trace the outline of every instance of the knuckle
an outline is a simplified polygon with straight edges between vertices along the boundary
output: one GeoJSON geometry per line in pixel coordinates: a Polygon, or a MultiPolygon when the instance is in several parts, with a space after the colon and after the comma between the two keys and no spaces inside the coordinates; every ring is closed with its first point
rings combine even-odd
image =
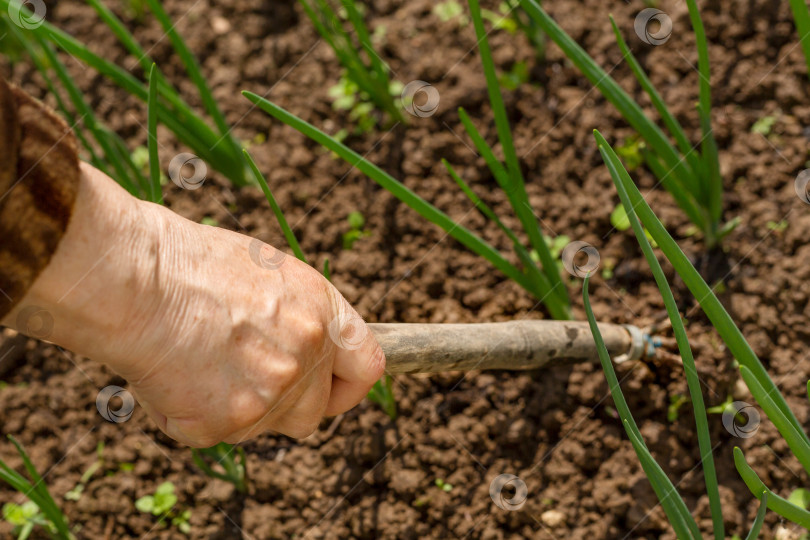
{"type": "Polygon", "coordinates": [[[302,324],[300,328],[300,344],[304,350],[312,351],[313,350],[320,351],[325,340],[326,330],[323,323],[319,321],[313,320],[302,324]]]}
{"type": "Polygon", "coordinates": [[[268,407],[265,401],[256,392],[241,392],[233,396],[225,416],[225,424],[230,426],[231,431],[240,430],[256,426],[264,417],[267,413],[268,407]]]}
{"type": "Polygon", "coordinates": [[[285,359],[287,360],[275,362],[273,368],[273,373],[270,378],[269,383],[278,388],[279,393],[286,392],[302,378],[303,374],[303,369],[300,362],[294,358],[285,359]]]}

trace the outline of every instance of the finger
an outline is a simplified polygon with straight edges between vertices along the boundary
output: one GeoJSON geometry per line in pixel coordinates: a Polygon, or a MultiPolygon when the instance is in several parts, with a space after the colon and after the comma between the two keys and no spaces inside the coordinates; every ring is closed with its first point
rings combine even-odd
{"type": "Polygon", "coordinates": [[[338,349],[333,367],[334,374],[330,398],[326,411],[327,416],[340,414],[350,409],[356,405],[365,397],[372,386],[383,376],[385,367],[385,355],[369,331],[363,346],[356,351],[338,349]]]}
{"type": "Polygon", "coordinates": [[[331,370],[325,370],[316,374],[309,384],[306,391],[298,402],[284,414],[278,415],[274,420],[267,423],[266,428],[299,439],[307,437],[317,429],[325,414],[330,397],[332,382],[331,370]]]}
{"type": "Polygon", "coordinates": [[[385,368],[385,356],[378,343],[364,321],[353,310],[347,314],[338,316],[329,325],[329,336],[337,347],[333,364],[333,374],[349,383],[372,386],[382,375],[385,368]]]}
{"type": "Polygon", "coordinates": [[[368,393],[371,385],[354,383],[346,381],[336,376],[333,379],[330,399],[325,412],[325,416],[335,416],[347,411],[357,405],[368,393]]]}

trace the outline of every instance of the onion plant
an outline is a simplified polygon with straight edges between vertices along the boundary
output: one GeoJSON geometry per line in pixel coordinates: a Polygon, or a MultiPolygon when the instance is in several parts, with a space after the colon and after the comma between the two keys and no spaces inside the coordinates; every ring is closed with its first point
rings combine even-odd
{"type": "MultiPolygon", "coordinates": [[[[148,80],[141,80],[127,70],[91,52],[85,44],[44,20],[41,25],[28,29],[13,28],[15,24],[7,24],[47,82],[52,80],[50,70],[54,71],[70,96],[76,113],[63,112],[82,121],[104,152],[105,159],[95,155],[89,140],[80,139],[90,156],[91,163],[108,173],[132,193],[147,196],[151,191],[148,181],[142,171],[134,171],[124,144],[108,130],[100,128],[88,106],[82,106],[79,91],[54,53],[50,45],[55,45],[106,77],[132,95],[145,102],[149,99],[148,80]]],[[[166,33],[189,76],[196,86],[207,114],[213,120],[214,128],[192,109],[158,71],[156,77],[157,96],[154,102],[157,120],[169,129],[199,157],[218,170],[239,187],[248,183],[249,174],[241,154],[241,146],[232,133],[216,103],[196,60],[158,0],[144,0],[166,33]]],[[[137,59],[145,77],[150,73],[154,62],[118,17],[98,0],[87,0],[102,21],[113,33],[128,52],[137,59]]],[[[5,19],[11,0],[0,0],[0,12],[5,19]]],[[[53,83],[47,83],[54,94],[59,95],[53,83]]]]}
{"type": "Polygon", "coordinates": [[[240,493],[245,493],[247,488],[246,469],[246,456],[243,448],[222,442],[212,447],[204,449],[192,449],[192,457],[196,465],[208,476],[232,483],[240,493]],[[214,469],[215,465],[222,470],[214,469]]]}
{"type": "MultiPolygon", "coordinates": [[[[790,449],[808,473],[810,473],[810,440],[780,392],[730,316],[714,293],[655,215],[632,180],[616,154],[600,133],[595,133],[600,152],[607,166],[638,241],[652,270],[665,302],[682,358],[694,407],[699,442],[716,538],[723,538],[722,520],[706,420],[706,415],[695,367],[682,322],[671,292],[650,245],[647,234],[654,240],[693,295],[739,364],[740,374],[757,402],[785,439],[790,449]]],[[[753,495],[760,500],[762,505],[806,528],[810,528],[810,512],[769,490],[747,463],[741,450],[734,448],[734,460],[738,471],[753,495]]],[[[645,465],[645,470],[652,481],[670,520],[680,538],[691,538],[694,532],[693,519],[683,512],[684,506],[671,504],[670,494],[674,493],[674,488],[661,489],[668,481],[656,472],[650,473],[645,465]]],[[[642,462],[649,466],[650,457],[624,403],[620,410],[625,427],[642,462]]],[[[624,402],[615,375],[611,376],[612,366],[602,361],[615,399],[624,402]]],[[[587,299],[587,288],[584,294],[589,318],[598,345],[600,340],[587,299]]]]}
{"type": "Polygon", "coordinates": [[[808,77],[810,77],[810,7],[806,4],[805,0],[789,0],[795,23],[799,37],[799,41],[802,47],[804,55],[807,65],[808,77]]]}
{"type": "Polygon", "coordinates": [[[524,246],[516,233],[505,226],[499,216],[480,199],[447,161],[443,162],[450,176],[484,216],[503,231],[510,240],[521,267],[516,266],[491,245],[408,188],[400,182],[338,140],[275,104],[252,92],[242,92],[250,101],[275,118],[296,129],[358,169],[425,218],[440,227],[466,247],[487,260],[495,267],[543,302],[553,317],[559,319],[571,319],[570,300],[556,261],[542,232],[535,214],[529,202],[491,54],[478,1],[470,0],[469,4],[476,33],[498,138],[506,161],[500,161],[465,111],[459,110],[460,119],[477,150],[486,162],[494,178],[507,197],[529,240],[529,247],[524,246]]]}
{"type": "Polygon", "coordinates": [[[362,121],[369,116],[368,103],[372,103],[388,116],[387,123],[404,122],[405,118],[399,105],[397,99],[403,88],[401,83],[391,80],[389,67],[377,52],[373,44],[371,35],[365,23],[360,9],[361,5],[353,0],[341,0],[341,8],[336,10],[328,0],[298,0],[320,35],[331,47],[345,71],[341,84],[334,87],[333,94],[336,108],[349,109],[352,119],[360,122],[365,131],[372,127],[362,121]],[[354,36],[344,29],[344,19],[351,28],[354,36]]]}
{"type": "Polygon", "coordinates": [[[647,143],[642,150],[644,159],[648,166],[697,228],[703,233],[707,247],[715,247],[736,225],[735,220],[722,225],[722,202],[723,186],[719,168],[717,145],[711,127],[711,93],[708,51],[704,27],[695,0],[686,1],[697,44],[699,81],[699,101],[697,106],[702,134],[699,143],[693,146],[678,121],[672,114],[630,50],[612,18],[611,22],[619,47],[642,88],[647,94],[667,129],[675,140],[674,145],[656,123],[646,116],[642,108],[614,79],[545,12],[536,0],[519,0],[526,12],[561,49],[568,58],[622,115],[647,143]]]}

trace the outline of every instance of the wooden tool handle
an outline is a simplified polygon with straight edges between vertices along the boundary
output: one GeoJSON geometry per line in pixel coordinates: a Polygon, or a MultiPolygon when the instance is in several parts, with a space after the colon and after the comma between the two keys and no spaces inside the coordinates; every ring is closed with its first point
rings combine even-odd
{"type": "MultiPolygon", "coordinates": [[[[462,324],[429,324],[373,323],[368,325],[386,354],[388,373],[427,373],[492,369],[526,370],[542,367],[550,363],[567,360],[594,361],[598,359],[595,343],[587,322],[533,320],[496,323],[462,324]]],[[[644,347],[641,332],[636,327],[602,323],[599,327],[607,349],[615,361],[640,358],[644,347]]]]}

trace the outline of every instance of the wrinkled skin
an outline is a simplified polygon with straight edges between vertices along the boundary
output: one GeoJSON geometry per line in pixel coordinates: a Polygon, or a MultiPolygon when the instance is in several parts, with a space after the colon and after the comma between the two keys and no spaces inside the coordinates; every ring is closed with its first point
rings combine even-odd
{"type": "Polygon", "coordinates": [[[384,354],[360,317],[330,283],[312,268],[259,241],[234,232],[193,223],[160,206],[135,199],[99,171],[83,163],[81,186],[68,229],[51,261],[26,295],[1,322],[29,335],[42,338],[106,364],[129,381],[129,389],[148,414],[167,435],[190,446],[209,447],[221,441],[235,443],[269,430],[300,438],[314,432],[323,416],[340,414],[357,404],[384,372],[384,354]]]}

